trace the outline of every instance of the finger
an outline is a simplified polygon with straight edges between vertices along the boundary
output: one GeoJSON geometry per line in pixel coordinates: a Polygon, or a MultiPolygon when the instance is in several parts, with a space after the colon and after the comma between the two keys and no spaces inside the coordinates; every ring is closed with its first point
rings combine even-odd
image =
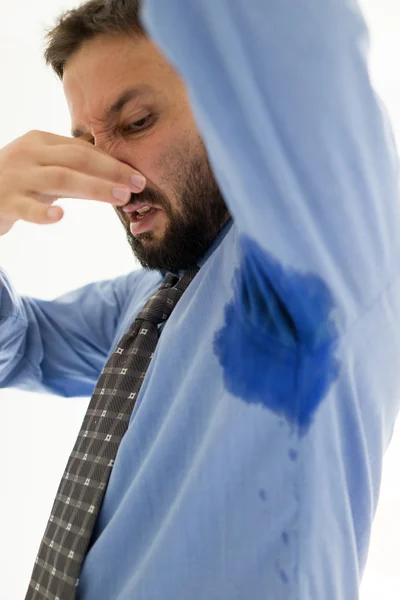
{"type": "Polygon", "coordinates": [[[102,155],[109,156],[109,155],[93,144],[93,137],[91,134],[87,133],[77,138],[68,137],[44,131],[36,130],[32,130],[17,139],[20,141],[23,140],[28,141],[30,146],[32,144],[36,146],[38,141],[42,141],[42,144],[54,147],[60,145],[70,145],[73,147],[84,147],[91,146],[93,151],[102,155]]]}
{"type": "Polygon", "coordinates": [[[59,199],[59,197],[57,196],[45,195],[47,194],[32,193],[34,194],[30,194],[30,197],[34,198],[34,199],[39,201],[40,202],[49,205],[53,204],[55,201],[59,199]]]}
{"type": "Polygon", "coordinates": [[[27,195],[31,195],[32,190],[40,190],[40,193],[49,196],[95,200],[109,203],[121,206],[127,203],[131,198],[132,191],[127,187],[115,184],[114,182],[84,174],[65,167],[48,166],[34,169],[31,170],[27,179],[26,187],[27,195]]]}
{"type": "Polygon", "coordinates": [[[143,175],[128,165],[116,159],[105,153],[93,152],[93,146],[86,141],[82,146],[70,145],[65,144],[56,146],[43,146],[40,155],[40,164],[44,166],[51,166],[66,167],[72,170],[113,182],[118,185],[122,185],[128,187],[133,192],[139,193],[145,188],[146,181],[143,175]],[[143,181],[142,185],[134,185],[132,177],[136,176],[143,181]]]}
{"type": "Polygon", "coordinates": [[[33,199],[23,196],[13,197],[13,198],[6,210],[8,220],[14,222],[21,220],[37,224],[45,224],[54,223],[60,220],[63,216],[64,212],[62,208],[58,206],[53,206],[49,207],[33,199]],[[48,210],[53,212],[53,216],[49,216],[48,210]]]}
{"type": "MultiPolygon", "coordinates": [[[[64,136],[49,132],[38,130],[32,130],[20,137],[24,139],[36,141],[40,140],[46,144],[51,146],[63,144],[74,144],[72,145],[80,144],[83,142],[87,143],[89,141],[94,137],[90,134],[85,134],[79,138],[75,138],[64,136]]],[[[94,149],[98,150],[97,148],[94,149]]]]}

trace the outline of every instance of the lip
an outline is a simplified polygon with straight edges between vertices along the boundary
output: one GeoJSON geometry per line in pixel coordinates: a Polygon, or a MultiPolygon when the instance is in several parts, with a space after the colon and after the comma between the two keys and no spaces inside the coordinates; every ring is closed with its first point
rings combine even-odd
{"type": "MultiPolygon", "coordinates": [[[[162,211],[159,209],[155,209],[155,211],[142,218],[138,220],[133,213],[129,214],[130,226],[130,231],[132,235],[136,235],[152,229],[157,218],[162,211]]],[[[143,205],[146,206],[146,204],[143,205]]]]}
{"type": "Polygon", "coordinates": [[[150,206],[150,207],[155,209],[159,209],[159,207],[158,206],[148,202],[142,201],[143,202],[139,202],[131,203],[123,207],[122,208],[122,209],[125,213],[130,214],[136,212],[137,210],[146,206],[150,206]]]}

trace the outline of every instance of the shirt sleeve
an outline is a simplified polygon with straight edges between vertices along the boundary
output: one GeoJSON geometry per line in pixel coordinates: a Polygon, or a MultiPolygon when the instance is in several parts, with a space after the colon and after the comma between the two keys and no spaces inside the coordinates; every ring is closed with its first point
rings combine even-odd
{"type": "Polygon", "coordinates": [[[368,32],[355,0],[145,0],[141,16],[145,29],[183,79],[200,132],[204,140],[215,175],[240,233],[240,243],[243,253],[242,276],[250,281],[245,296],[256,286],[270,294],[271,304],[294,325],[298,341],[321,339],[318,324],[334,314],[335,326],[341,334],[377,301],[399,273],[400,236],[399,229],[398,158],[392,134],[381,103],[371,84],[367,66],[368,32]]]}
{"type": "Polygon", "coordinates": [[[65,397],[90,396],[112,348],[112,344],[124,307],[137,287],[142,271],[138,270],[114,279],[91,283],[50,301],[18,295],[8,275],[4,270],[0,270],[0,388],[12,387],[29,391],[53,394],[65,397]]]}

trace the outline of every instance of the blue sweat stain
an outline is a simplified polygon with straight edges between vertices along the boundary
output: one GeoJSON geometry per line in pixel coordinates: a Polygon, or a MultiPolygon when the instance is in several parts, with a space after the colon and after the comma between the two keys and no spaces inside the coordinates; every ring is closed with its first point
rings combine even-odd
{"type": "Polygon", "coordinates": [[[339,364],[335,356],[338,336],[333,314],[335,308],[331,293],[322,279],[313,274],[303,274],[289,268],[284,268],[249,237],[241,236],[241,246],[243,254],[240,267],[234,273],[234,298],[225,308],[225,325],[215,334],[214,348],[224,372],[224,381],[228,392],[250,404],[259,404],[285,418],[290,424],[298,427],[300,435],[304,435],[312,422],[312,417],[338,374],[339,364]]]}
{"type": "Polygon", "coordinates": [[[267,495],[265,489],[260,489],[259,492],[259,496],[262,501],[266,501],[267,499],[267,495]]]}
{"type": "Polygon", "coordinates": [[[284,583],[288,583],[289,581],[289,579],[286,573],[282,568],[280,571],[280,577],[281,579],[284,583]]]}

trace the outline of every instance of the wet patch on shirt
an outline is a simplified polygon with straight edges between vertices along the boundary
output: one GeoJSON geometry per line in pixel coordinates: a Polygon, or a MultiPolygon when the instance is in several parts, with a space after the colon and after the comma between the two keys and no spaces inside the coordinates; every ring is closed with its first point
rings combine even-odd
{"type": "Polygon", "coordinates": [[[261,500],[265,502],[267,499],[267,495],[265,489],[261,488],[259,491],[259,496],[261,500]]]}
{"type": "Polygon", "coordinates": [[[280,578],[282,582],[287,583],[289,583],[289,578],[285,570],[281,568],[281,567],[278,560],[275,563],[275,567],[276,571],[279,575],[280,578]]]}
{"type": "Polygon", "coordinates": [[[285,583],[288,583],[289,581],[289,579],[286,573],[282,568],[279,572],[281,580],[285,583]]]}
{"type": "MultiPolygon", "coordinates": [[[[339,364],[335,354],[337,347],[337,331],[333,317],[334,305],[331,294],[325,283],[317,275],[300,273],[282,266],[248,237],[241,237],[243,256],[240,267],[234,272],[234,298],[225,308],[225,324],[215,335],[213,347],[223,369],[225,386],[230,393],[250,404],[259,404],[283,417],[303,435],[311,424],[313,415],[338,375],[339,364]]],[[[297,459],[293,454],[291,460],[297,459]]]]}
{"type": "Polygon", "coordinates": [[[284,544],[287,545],[288,545],[289,541],[289,536],[287,532],[285,531],[283,531],[281,535],[281,538],[284,544]]]}

